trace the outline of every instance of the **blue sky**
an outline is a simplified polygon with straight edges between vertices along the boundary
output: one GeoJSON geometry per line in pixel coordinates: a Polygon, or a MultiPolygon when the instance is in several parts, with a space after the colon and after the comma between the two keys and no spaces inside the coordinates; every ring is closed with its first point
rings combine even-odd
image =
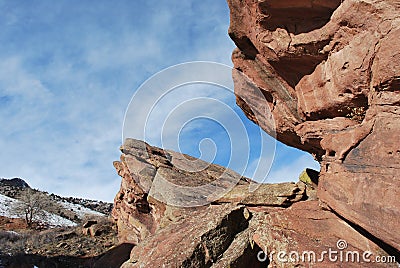
{"type": "MultiPolygon", "coordinates": [[[[0,125],[0,178],[23,177],[31,186],[62,195],[84,197],[112,201],[121,183],[112,165],[113,160],[119,160],[122,128],[125,111],[135,90],[152,75],[172,65],[190,61],[214,61],[232,66],[230,58],[234,45],[227,35],[229,23],[229,11],[225,0],[185,1],[164,1],[144,0],[126,1],[50,0],[30,1],[14,0],[0,1],[0,125]]],[[[198,142],[210,135],[218,148],[215,162],[225,164],[229,151],[226,147],[226,134],[221,126],[209,120],[197,120],[183,130],[180,142],[182,151],[199,157],[198,142]]],[[[311,158],[313,157],[278,143],[270,178],[274,181],[296,180],[299,173],[306,167],[319,167],[311,158]]],[[[253,143],[249,166],[254,166],[259,156],[256,142],[253,143]]],[[[234,104],[234,97],[224,92],[222,98],[244,118],[239,109],[234,104]]],[[[245,120],[250,137],[257,137],[258,127],[245,120]]],[[[203,150],[213,152],[212,142],[205,141],[203,150]]],[[[208,87],[203,92],[218,91],[217,87],[208,87]]],[[[157,138],[150,141],[157,146],[157,138]]],[[[200,89],[187,87],[187,91],[200,89]]],[[[271,156],[261,155],[266,159],[271,156]]]]}

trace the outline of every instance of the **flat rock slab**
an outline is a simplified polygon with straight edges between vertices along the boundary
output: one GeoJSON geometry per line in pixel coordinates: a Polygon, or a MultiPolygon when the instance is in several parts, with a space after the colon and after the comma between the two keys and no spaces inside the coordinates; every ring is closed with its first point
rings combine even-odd
{"type": "Polygon", "coordinates": [[[306,198],[305,187],[304,183],[278,183],[276,184],[259,184],[254,191],[251,191],[248,185],[240,185],[236,186],[228,193],[221,198],[220,198],[214,202],[221,203],[230,203],[234,202],[247,205],[254,206],[279,206],[284,207],[289,206],[294,203],[306,198]]]}

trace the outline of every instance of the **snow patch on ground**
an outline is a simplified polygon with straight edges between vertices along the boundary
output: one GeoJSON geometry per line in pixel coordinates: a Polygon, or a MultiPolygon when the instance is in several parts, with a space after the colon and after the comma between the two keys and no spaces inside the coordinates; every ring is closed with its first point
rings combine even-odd
{"type": "MultiPolygon", "coordinates": [[[[18,214],[17,216],[13,211],[12,207],[20,203],[20,201],[0,194],[0,216],[11,218],[20,218],[18,214]]],[[[45,219],[40,219],[34,218],[34,219],[50,225],[53,226],[64,226],[69,227],[76,226],[76,223],[73,222],[67,219],[51,213],[45,211],[45,215],[46,215],[45,219]]]]}
{"type": "Polygon", "coordinates": [[[10,230],[4,232],[6,232],[7,233],[15,236],[19,236],[21,235],[17,232],[10,230]]]}
{"type": "Polygon", "coordinates": [[[16,202],[20,202],[17,200],[0,194],[0,216],[11,218],[18,218],[18,214],[17,216],[14,212],[13,214],[12,208],[15,203],[16,202]]]}
{"type": "MultiPolygon", "coordinates": [[[[46,210],[45,212],[45,218],[46,218],[44,222],[52,226],[59,226],[72,227],[77,225],[76,223],[72,221],[57,215],[50,213],[49,214],[46,210]]],[[[40,220],[42,219],[38,219],[36,220],[40,220]]]]}
{"type": "Polygon", "coordinates": [[[72,211],[81,219],[82,219],[88,216],[94,216],[105,217],[106,215],[104,214],[90,209],[78,204],[75,204],[64,201],[59,201],[61,202],[57,202],[61,205],[66,209],[72,211]]]}

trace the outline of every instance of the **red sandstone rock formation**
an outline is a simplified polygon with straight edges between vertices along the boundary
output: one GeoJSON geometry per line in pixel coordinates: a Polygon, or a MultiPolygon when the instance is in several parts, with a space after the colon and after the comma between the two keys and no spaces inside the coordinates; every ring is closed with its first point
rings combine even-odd
{"type": "Polygon", "coordinates": [[[400,141],[400,1],[390,0],[228,0],[231,11],[231,23],[229,34],[238,47],[233,53],[235,89],[238,104],[248,116],[267,132],[271,131],[271,120],[263,112],[268,105],[272,112],[277,139],[289,145],[312,153],[321,164],[318,192],[318,197],[343,218],[357,226],[369,237],[375,237],[383,246],[398,255],[400,248],[400,232],[399,228],[400,210],[400,141]],[[256,94],[257,89],[263,93],[261,97],[256,94]]]}
{"type": "Polygon", "coordinates": [[[250,180],[236,173],[218,165],[207,163],[189,156],[151,146],[141,141],[128,138],[121,148],[122,154],[120,162],[113,163],[122,179],[121,187],[115,198],[112,214],[117,222],[120,241],[137,244],[150,235],[172,223],[191,216],[195,211],[204,210],[208,206],[180,207],[164,201],[179,200],[201,199],[203,193],[199,192],[197,196],[190,196],[188,192],[178,192],[178,196],[168,189],[167,194],[173,195],[173,199],[164,199],[166,193],[162,191],[164,186],[156,182],[160,175],[177,186],[181,185],[196,186],[213,182],[219,183],[220,176],[225,176],[223,183],[229,180],[234,181],[234,187],[219,198],[206,203],[205,205],[214,204],[238,203],[246,205],[256,205],[286,207],[306,198],[306,186],[302,183],[296,184],[292,183],[268,184],[260,185],[250,194],[249,189],[250,180]],[[191,162],[187,162],[183,159],[188,158],[191,162]]]}
{"type": "Polygon", "coordinates": [[[400,71],[400,46],[398,40],[400,32],[400,1],[394,0],[228,0],[231,11],[230,35],[238,47],[233,53],[235,90],[238,104],[250,118],[267,132],[276,131],[277,139],[289,145],[312,153],[321,164],[321,172],[318,180],[303,173],[300,179],[304,182],[261,186],[253,193],[248,192],[249,180],[221,167],[200,161],[187,165],[183,158],[195,159],[151,146],[140,141],[128,139],[122,147],[121,161],[113,163],[122,179],[121,188],[115,199],[113,215],[118,224],[120,240],[135,243],[130,259],[121,267],[267,267],[327,267],[398,267],[395,263],[377,263],[375,257],[392,255],[400,259],[399,203],[400,131],[400,71]],[[156,190],[166,185],[158,183],[160,176],[174,183],[193,187],[216,180],[222,174],[230,174],[222,181],[214,184],[217,188],[235,180],[239,184],[210,203],[190,208],[170,205],[178,200],[188,202],[203,198],[201,192],[190,193],[156,190]],[[268,255],[264,263],[258,260],[264,257],[262,250],[268,255]],[[278,259],[279,252],[284,252],[283,261],[278,259]],[[289,255],[296,260],[290,262],[289,255]]]}
{"type": "MultiPolygon", "coordinates": [[[[113,163],[122,178],[121,188],[115,199],[113,215],[118,224],[120,240],[136,244],[130,255],[130,260],[124,263],[121,267],[210,267],[217,268],[234,267],[238,268],[265,267],[269,263],[271,267],[293,267],[296,263],[308,267],[360,267],[361,261],[363,267],[396,267],[394,263],[388,264],[366,263],[363,259],[363,252],[370,251],[369,258],[388,255],[379,245],[366,238],[327,208],[321,207],[315,197],[313,186],[301,183],[262,184],[253,193],[249,193],[249,179],[239,177],[239,183],[223,196],[206,205],[190,208],[172,206],[156,200],[152,193],[157,192],[153,188],[159,185],[154,183],[160,171],[167,179],[179,184],[195,185],[215,180],[225,172],[223,167],[197,160],[192,163],[191,169],[197,165],[203,167],[197,172],[179,169],[182,165],[182,155],[150,146],[144,142],[128,139],[121,148],[122,154],[121,161],[113,163]],[[338,253],[357,252],[354,261],[330,261],[328,255],[322,257],[323,252],[336,251],[332,258],[339,257],[338,253]],[[276,257],[279,251],[288,253],[296,251],[305,261],[282,262],[276,257]],[[348,246],[340,251],[336,246],[339,239],[344,239],[348,246]],[[265,258],[263,251],[270,257],[265,258]]],[[[302,180],[306,182],[311,181],[303,173],[302,180]]],[[[184,155],[191,160],[195,159],[184,155]]],[[[234,176],[234,172],[228,171],[234,176]]]]}

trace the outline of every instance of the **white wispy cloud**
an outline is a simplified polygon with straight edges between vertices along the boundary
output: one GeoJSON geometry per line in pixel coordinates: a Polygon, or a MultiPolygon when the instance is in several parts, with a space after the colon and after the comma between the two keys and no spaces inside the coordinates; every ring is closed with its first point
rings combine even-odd
{"type": "MultiPolygon", "coordinates": [[[[98,1],[94,6],[91,0],[77,1],[62,0],[58,1],[23,2],[19,1],[0,1],[0,116],[0,177],[23,177],[34,187],[59,194],[101,199],[111,201],[118,190],[120,182],[111,162],[119,159],[123,117],[131,96],[140,85],[153,74],[169,66],[188,61],[214,61],[231,65],[230,56],[234,46],[227,34],[229,23],[229,12],[225,0],[185,1],[98,1]]],[[[233,107],[234,97],[208,86],[200,94],[195,91],[186,91],[186,98],[205,96],[228,101],[233,107]]],[[[207,122],[199,121],[184,130],[182,141],[190,142],[207,134],[198,132],[207,126],[207,122]]],[[[176,95],[174,101],[166,100],[152,120],[155,129],[163,119],[163,115],[183,99],[176,95]]],[[[219,109],[212,109],[201,103],[190,108],[208,112],[208,117],[217,117],[219,109]]],[[[174,132],[175,123],[177,127],[189,109],[181,109],[182,116],[177,113],[168,131],[174,132]]],[[[198,154],[198,148],[182,145],[190,154],[198,154]]],[[[220,128],[215,125],[209,128],[209,132],[220,132],[220,128]]],[[[228,115],[221,115],[223,121],[230,119],[228,115]]],[[[218,139],[223,141],[225,136],[222,132],[218,139]]],[[[230,150],[220,150],[224,154],[229,154],[230,150]]],[[[217,160],[223,162],[225,158],[217,156],[217,160]]]]}

